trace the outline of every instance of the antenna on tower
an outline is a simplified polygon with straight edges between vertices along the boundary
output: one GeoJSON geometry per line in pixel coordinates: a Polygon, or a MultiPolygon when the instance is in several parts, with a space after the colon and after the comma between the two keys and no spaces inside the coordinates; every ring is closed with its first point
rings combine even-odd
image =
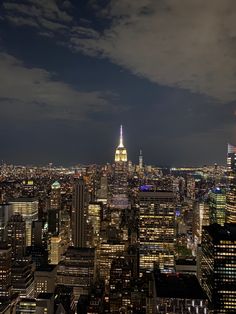
{"type": "Polygon", "coordinates": [[[123,142],[123,128],[121,124],[120,129],[120,138],[119,147],[124,147],[123,142]]]}
{"type": "Polygon", "coordinates": [[[140,148],[139,162],[139,169],[141,170],[143,167],[143,160],[142,151],[140,148]]]}

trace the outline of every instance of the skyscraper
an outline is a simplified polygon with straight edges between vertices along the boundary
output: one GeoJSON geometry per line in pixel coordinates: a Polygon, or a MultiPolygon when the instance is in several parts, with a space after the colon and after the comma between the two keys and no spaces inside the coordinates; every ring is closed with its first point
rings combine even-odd
{"type": "Polygon", "coordinates": [[[226,196],[225,191],[219,188],[214,188],[209,194],[209,200],[210,220],[210,224],[217,223],[221,225],[224,225],[225,221],[225,214],[226,200],[226,196]]]}
{"type": "Polygon", "coordinates": [[[139,194],[139,219],[140,265],[140,271],[153,269],[154,263],[158,265],[160,269],[168,271],[174,269],[174,255],[175,233],[175,196],[173,192],[167,191],[159,191],[148,189],[146,187],[141,187],[139,194]]]}
{"type": "Polygon", "coordinates": [[[11,280],[11,266],[12,262],[11,261],[11,257],[12,253],[11,252],[11,248],[7,247],[7,245],[2,243],[0,243],[0,297],[10,297],[12,289],[11,280]]]}
{"type": "Polygon", "coordinates": [[[120,131],[120,138],[118,147],[116,148],[115,155],[115,159],[114,180],[113,191],[112,204],[111,204],[113,208],[122,210],[128,207],[127,185],[127,151],[123,143],[123,129],[121,124],[120,131]]]}
{"type": "Polygon", "coordinates": [[[227,157],[227,167],[228,175],[233,175],[231,174],[236,172],[236,146],[234,146],[230,144],[228,144],[227,157]]]}
{"type": "Polygon", "coordinates": [[[22,260],[25,255],[26,249],[26,226],[25,221],[24,221],[22,216],[18,213],[13,215],[12,215],[7,225],[7,240],[8,244],[12,249],[12,256],[14,260],[22,260]]]}
{"type": "Polygon", "coordinates": [[[228,192],[227,190],[226,197],[226,222],[229,223],[236,223],[236,186],[234,187],[232,186],[228,192]]]}
{"type": "Polygon", "coordinates": [[[139,170],[142,170],[143,168],[143,159],[142,150],[140,150],[139,159],[139,170]]]}
{"type": "Polygon", "coordinates": [[[228,190],[226,194],[226,222],[229,223],[236,223],[236,147],[232,145],[228,144],[227,161],[227,170],[228,186],[228,190]]]}
{"type": "Polygon", "coordinates": [[[235,313],[236,305],[235,285],[236,281],[236,224],[226,224],[222,226],[218,224],[213,224],[209,226],[203,227],[202,244],[202,259],[201,263],[202,279],[202,285],[210,300],[214,314],[229,313],[235,313]]]}
{"type": "Polygon", "coordinates": [[[10,218],[12,213],[11,206],[12,205],[6,204],[0,204],[0,242],[4,242],[6,237],[6,229],[7,223],[10,218]]]}
{"type": "Polygon", "coordinates": [[[85,182],[83,178],[79,177],[74,179],[72,209],[72,237],[73,243],[75,247],[86,247],[86,229],[87,209],[88,205],[87,198],[87,191],[85,182]]]}
{"type": "Polygon", "coordinates": [[[51,208],[60,210],[61,204],[61,186],[59,182],[57,181],[56,181],[51,185],[51,189],[50,206],[51,208]]]}
{"type": "Polygon", "coordinates": [[[12,207],[12,212],[21,214],[26,223],[26,244],[27,246],[31,246],[32,236],[32,222],[38,219],[38,202],[39,201],[34,198],[19,198],[11,201],[10,203],[12,207]]]}
{"type": "Polygon", "coordinates": [[[63,261],[58,264],[57,273],[57,284],[73,287],[73,291],[75,296],[75,300],[78,301],[80,294],[88,294],[89,290],[91,286],[94,281],[95,271],[95,249],[91,248],[83,248],[69,247],[65,253],[63,261]]]}

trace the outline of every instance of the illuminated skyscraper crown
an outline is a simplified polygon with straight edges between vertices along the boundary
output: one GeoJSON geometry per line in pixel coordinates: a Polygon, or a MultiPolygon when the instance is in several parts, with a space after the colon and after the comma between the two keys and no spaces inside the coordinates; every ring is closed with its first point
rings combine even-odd
{"type": "Polygon", "coordinates": [[[127,153],[126,149],[123,144],[123,129],[121,124],[120,129],[120,137],[119,144],[116,150],[115,155],[115,162],[121,162],[119,161],[127,162],[127,153]]]}

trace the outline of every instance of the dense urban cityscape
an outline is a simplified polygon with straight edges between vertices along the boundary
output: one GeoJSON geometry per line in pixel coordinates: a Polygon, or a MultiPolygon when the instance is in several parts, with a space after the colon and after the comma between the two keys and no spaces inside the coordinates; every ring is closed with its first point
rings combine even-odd
{"type": "Polygon", "coordinates": [[[114,162],[103,165],[77,165],[69,168],[48,166],[19,166],[2,163],[0,170],[0,313],[36,313],[61,314],[140,313],[181,314],[236,313],[236,147],[229,144],[226,150],[226,166],[214,165],[210,166],[178,168],[163,168],[146,164],[145,157],[141,150],[135,162],[130,162],[121,125],[118,145],[115,149],[116,138],[114,141],[114,162]]]}

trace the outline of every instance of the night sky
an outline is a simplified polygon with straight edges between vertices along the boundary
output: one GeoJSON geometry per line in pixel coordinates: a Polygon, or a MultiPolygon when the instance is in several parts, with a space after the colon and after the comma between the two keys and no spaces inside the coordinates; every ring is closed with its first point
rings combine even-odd
{"type": "Polygon", "coordinates": [[[230,0],[81,0],[69,1],[43,0],[7,1],[0,1],[0,133],[1,137],[0,160],[10,163],[23,164],[45,164],[52,162],[57,165],[70,165],[80,163],[104,163],[113,161],[115,148],[118,144],[119,126],[123,123],[125,143],[130,160],[137,163],[139,150],[142,149],[145,163],[165,166],[198,165],[216,163],[225,164],[227,143],[236,144],[235,114],[236,110],[236,0],[230,0]]]}

